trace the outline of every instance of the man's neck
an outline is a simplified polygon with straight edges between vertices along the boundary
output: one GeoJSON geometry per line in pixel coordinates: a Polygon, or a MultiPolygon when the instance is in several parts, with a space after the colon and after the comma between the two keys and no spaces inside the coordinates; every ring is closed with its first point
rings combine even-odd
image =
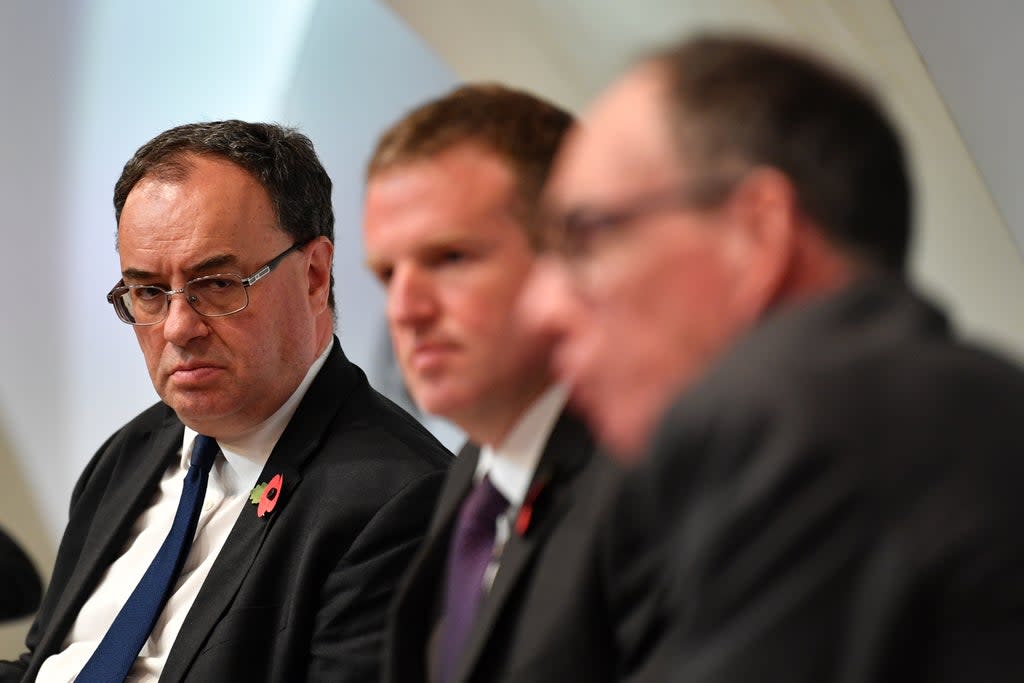
{"type": "Polygon", "coordinates": [[[527,391],[522,392],[513,400],[506,401],[492,410],[465,417],[461,420],[454,420],[472,442],[482,445],[489,445],[494,448],[500,448],[514,428],[530,408],[551,385],[548,380],[527,391]]]}

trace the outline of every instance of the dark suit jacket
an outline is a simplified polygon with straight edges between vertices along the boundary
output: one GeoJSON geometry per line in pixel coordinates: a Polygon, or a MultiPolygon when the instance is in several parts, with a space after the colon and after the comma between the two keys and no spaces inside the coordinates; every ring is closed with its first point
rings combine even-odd
{"type": "MultiPolygon", "coordinates": [[[[607,493],[613,490],[619,476],[609,462],[596,454],[589,434],[577,420],[563,414],[544,448],[532,485],[547,481],[533,508],[532,520],[524,536],[512,532],[490,591],[485,599],[457,679],[466,683],[572,681],[593,683],[615,679],[615,639],[605,587],[607,582],[595,542],[607,493]]],[[[384,679],[391,683],[421,683],[427,680],[427,648],[442,608],[446,559],[457,512],[472,486],[479,453],[476,446],[467,446],[456,460],[448,478],[427,539],[398,595],[389,628],[384,679]]]]}
{"type": "MultiPolygon", "coordinates": [[[[385,616],[393,591],[426,530],[451,455],[406,413],[373,390],[360,369],[349,362],[335,339],[334,348],[272,452],[259,481],[283,474],[283,488],[274,511],[258,519],[255,506],[246,505],[216,560],[168,656],[160,681],[372,681],[377,677],[385,616]]],[[[18,662],[0,663],[0,680],[33,680],[43,660],[59,650],[80,609],[111,562],[122,552],[133,523],[149,503],[167,466],[180,452],[183,427],[170,408],[161,403],[147,410],[112,436],[93,458],[73,491],[69,522],[59,549],[51,584],[27,640],[29,651],[18,662]]]]}
{"type": "Polygon", "coordinates": [[[697,683],[838,681],[842,683],[1024,681],[1024,385],[1024,375],[1013,365],[954,340],[942,315],[896,282],[872,277],[819,301],[773,315],[733,348],[698,385],[682,396],[668,413],[648,464],[628,486],[624,505],[650,503],[670,525],[664,586],[666,633],[649,668],[649,680],[697,683]]]}
{"type": "Polygon", "coordinates": [[[31,561],[17,543],[0,529],[0,621],[30,615],[38,606],[42,591],[40,579],[31,561]]]}

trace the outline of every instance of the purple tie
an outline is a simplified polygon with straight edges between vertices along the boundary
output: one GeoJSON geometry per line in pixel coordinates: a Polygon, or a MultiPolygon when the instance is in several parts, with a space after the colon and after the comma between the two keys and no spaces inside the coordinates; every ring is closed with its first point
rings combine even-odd
{"type": "Polygon", "coordinates": [[[493,554],[496,519],[508,508],[508,502],[486,476],[463,502],[449,551],[440,658],[440,682],[445,683],[452,681],[473,625],[483,592],[483,576],[493,554]]]}

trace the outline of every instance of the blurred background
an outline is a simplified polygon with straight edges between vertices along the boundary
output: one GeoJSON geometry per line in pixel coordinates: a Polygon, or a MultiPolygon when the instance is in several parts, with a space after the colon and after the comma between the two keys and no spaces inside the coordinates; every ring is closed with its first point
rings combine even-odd
{"type": "MultiPolygon", "coordinates": [[[[122,166],[138,146],[166,128],[186,122],[230,118],[274,121],[298,127],[311,137],[335,185],[337,289],[340,337],[349,357],[366,369],[379,389],[403,400],[383,323],[383,295],[363,267],[360,231],[363,167],[378,133],[412,106],[465,80],[495,80],[532,90],[579,112],[623,68],[649,47],[704,29],[748,29],[802,42],[856,71],[880,91],[906,137],[914,166],[918,198],[913,270],[918,283],[949,308],[964,334],[1024,361],[1024,273],[1019,246],[1024,242],[1024,194],[1015,190],[1024,141],[1015,123],[1024,120],[1024,88],[1020,87],[1024,50],[1016,31],[1024,24],[1024,4],[1011,0],[704,0],[287,0],[3,0],[0,7],[0,118],[7,133],[0,149],[0,214],[3,219],[0,269],[0,474],[8,489],[0,497],[0,524],[25,547],[46,576],[66,520],[71,489],[84,464],[110,433],[156,399],[131,329],[117,320],[104,297],[119,275],[111,194],[122,166]]],[[[16,655],[31,619],[0,625],[0,659],[16,655]]],[[[461,443],[459,432],[437,420],[428,424],[453,449],[461,443]]]]}

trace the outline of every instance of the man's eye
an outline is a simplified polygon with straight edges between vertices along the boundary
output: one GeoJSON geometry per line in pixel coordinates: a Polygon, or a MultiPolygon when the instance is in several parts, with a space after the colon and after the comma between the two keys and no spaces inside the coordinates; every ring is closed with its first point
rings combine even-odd
{"type": "Polygon", "coordinates": [[[603,234],[611,231],[627,220],[626,216],[586,208],[582,208],[571,212],[564,217],[561,227],[560,234],[553,235],[552,243],[567,256],[571,257],[584,255],[590,251],[596,238],[603,234]]]}
{"type": "Polygon", "coordinates": [[[591,209],[581,209],[567,215],[564,224],[566,232],[576,235],[588,237],[598,232],[604,231],[616,226],[620,222],[616,216],[591,209]]]}
{"type": "Polygon", "coordinates": [[[582,255],[587,251],[594,235],[597,231],[600,224],[599,219],[595,220],[592,214],[579,211],[566,216],[559,241],[559,245],[564,253],[570,257],[582,255]]]}
{"type": "Polygon", "coordinates": [[[133,289],[135,298],[144,301],[150,301],[164,296],[165,294],[163,290],[154,286],[142,286],[133,289]]]}
{"type": "Polygon", "coordinates": [[[383,285],[388,285],[392,278],[394,268],[388,267],[373,268],[376,279],[383,285]]]}
{"type": "Polygon", "coordinates": [[[215,293],[227,290],[238,283],[234,280],[226,278],[209,278],[197,281],[190,284],[189,289],[195,292],[210,293],[215,293]]]}
{"type": "Polygon", "coordinates": [[[458,263],[466,260],[467,255],[464,251],[458,250],[448,250],[438,254],[437,262],[441,264],[447,264],[458,263]]]}

